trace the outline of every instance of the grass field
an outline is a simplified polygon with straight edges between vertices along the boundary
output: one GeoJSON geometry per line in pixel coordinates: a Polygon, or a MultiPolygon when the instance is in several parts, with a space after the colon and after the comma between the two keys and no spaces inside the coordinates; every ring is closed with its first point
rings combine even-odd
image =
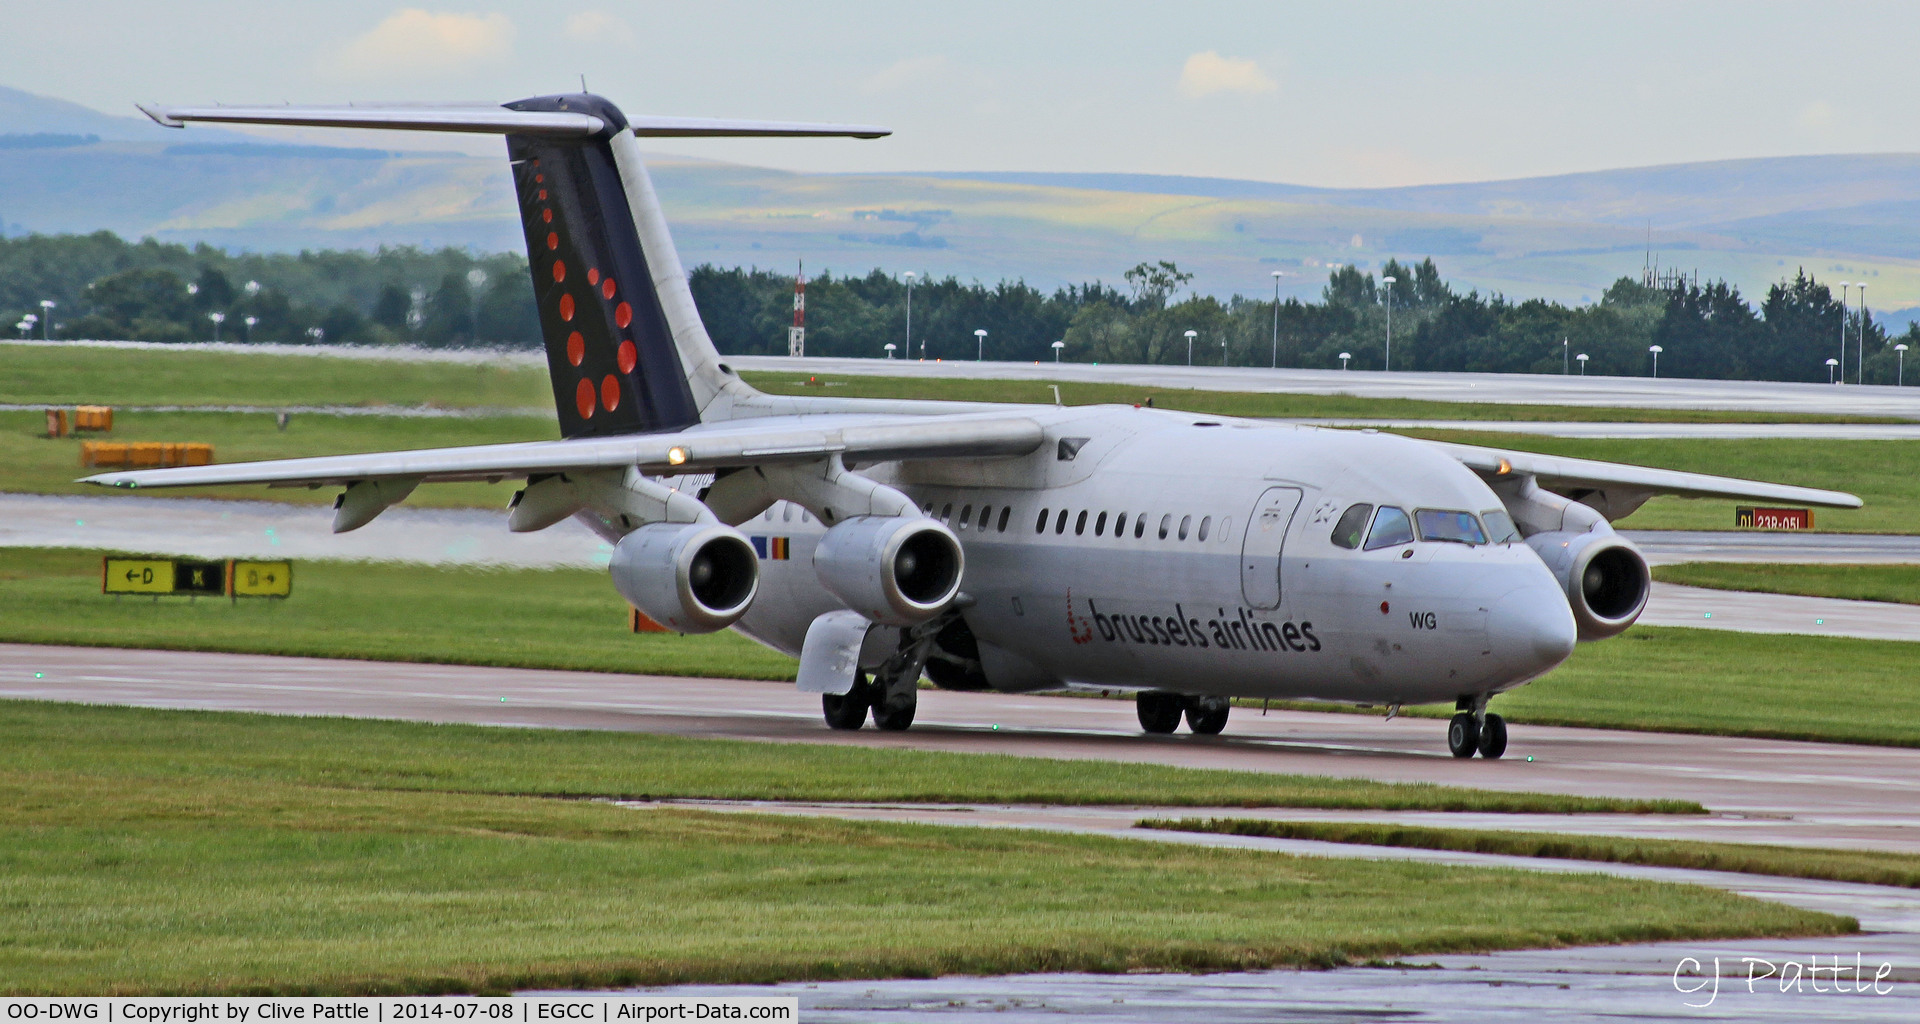
{"type": "MultiPolygon", "coordinates": [[[[0,585],[9,597],[8,613],[0,618],[0,642],[138,647],[791,680],[795,662],[730,633],[686,637],[625,632],[625,606],[602,572],[592,570],[505,570],[493,572],[374,563],[302,562],[293,598],[280,603],[107,598],[99,593],[99,552],[0,548],[0,585]]],[[[1920,746],[1920,692],[1910,684],[1915,645],[1897,642],[1638,626],[1613,640],[1579,645],[1571,661],[1543,679],[1495,699],[1493,707],[1514,722],[1920,746]]],[[[1407,714],[1451,715],[1450,706],[1406,710],[1407,714]]]]}
{"type": "Polygon", "coordinates": [[[121,775],[161,783],[207,776],[348,789],[581,799],[709,799],[1085,805],[1262,806],[1516,813],[1703,813],[1698,804],[1682,800],[1648,801],[1472,790],[1454,787],[1131,764],[797,743],[764,743],[619,732],[443,725],[373,720],[176,711],[0,700],[0,733],[14,749],[34,749],[36,767],[80,772],[110,762],[121,775]]]}
{"type": "Polygon", "coordinates": [[[1053,971],[1210,970],[1329,965],[1436,953],[1569,944],[1851,933],[1856,922],[1698,887],[1573,875],[1285,856],[1093,837],[623,808],[579,800],[459,791],[444,771],[448,744],[530,745],[515,763],[534,762],[583,734],[2,703],[0,728],[10,749],[34,751],[0,768],[0,994],[500,992],[520,988],[1053,971]]]}
{"type": "Polygon", "coordinates": [[[1920,565],[1884,564],[1794,564],[1688,563],[1655,567],[1652,574],[1657,581],[1716,589],[1801,595],[1920,605],[1920,565]]]}
{"type": "Polygon", "coordinates": [[[1294,839],[1350,844],[1427,849],[1658,866],[1920,888],[1920,856],[1898,853],[1674,840],[1338,822],[1289,822],[1220,818],[1141,821],[1139,828],[1294,839]]]}

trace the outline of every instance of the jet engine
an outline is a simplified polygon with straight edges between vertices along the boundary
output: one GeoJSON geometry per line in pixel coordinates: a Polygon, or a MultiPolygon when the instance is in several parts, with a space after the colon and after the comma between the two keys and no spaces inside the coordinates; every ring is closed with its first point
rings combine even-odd
{"type": "Polygon", "coordinates": [[[1533,534],[1525,540],[1552,572],[1565,591],[1582,641],[1610,638],[1628,629],[1643,611],[1650,592],[1650,573],[1644,558],[1633,545],[1606,529],[1578,533],[1554,531],[1533,534]]]}
{"type": "Polygon", "coordinates": [[[631,531],[618,542],[611,559],[611,576],[617,590],[640,611],[662,625],[682,633],[708,633],[729,627],[745,614],[757,593],[759,568],[756,553],[745,537],[730,527],[712,523],[652,523],[631,531]]]}
{"type": "Polygon", "coordinates": [[[955,534],[935,520],[920,517],[860,516],[846,519],[828,530],[815,549],[814,566],[821,583],[851,609],[877,622],[894,625],[911,625],[928,620],[945,608],[957,595],[964,569],[964,553],[955,534]]]}

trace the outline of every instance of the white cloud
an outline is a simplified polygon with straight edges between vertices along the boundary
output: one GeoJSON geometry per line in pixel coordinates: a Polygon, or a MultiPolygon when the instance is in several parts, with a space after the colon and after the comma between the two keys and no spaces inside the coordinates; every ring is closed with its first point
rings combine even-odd
{"type": "Polygon", "coordinates": [[[372,29],[348,42],[335,57],[340,68],[354,75],[385,78],[416,77],[470,70],[503,62],[511,56],[514,26],[504,14],[435,13],[413,7],[394,12],[372,29]]]}
{"type": "Polygon", "coordinates": [[[861,84],[863,89],[870,93],[883,93],[925,85],[947,76],[951,63],[945,56],[931,55],[900,59],[864,79],[861,84]]]}
{"type": "Polygon", "coordinates": [[[1179,94],[1190,99],[1225,93],[1255,95],[1278,92],[1278,83],[1250,59],[1224,56],[1215,51],[1206,51],[1191,55],[1184,64],[1178,83],[1179,94]]]}
{"type": "Polygon", "coordinates": [[[631,27],[622,19],[615,15],[599,10],[588,10],[569,15],[563,24],[564,33],[572,40],[588,44],[629,46],[635,43],[636,37],[631,27]]]}

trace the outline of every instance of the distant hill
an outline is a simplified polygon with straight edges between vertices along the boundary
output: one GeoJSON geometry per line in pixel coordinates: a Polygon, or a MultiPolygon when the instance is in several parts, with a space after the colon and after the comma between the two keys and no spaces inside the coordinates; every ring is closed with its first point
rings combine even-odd
{"type": "MultiPolygon", "coordinates": [[[[1171,259],[1196,272],[1195,288],[1212,293],[1270,294],[1276,270],[1284,293],[1316,295],[1332,263],[1375,268],[1387,258],[1433,256],[1455,286],[1572,301],[1595,298],[1613,278],[1638,274],[1651,248],[1661,264],[1735,282],[1751,295],[1802,266],[1824,280],[1867,280],[1877,308],[1920,306],[1920,154],[1878,154],[1721,161],[1514,180],[1387,189],[1332,189],[1209,177],[1043,173],[805,174],[672,157],[651,164],[686,262],[808,268],[860,273],[875,267],[986,280],[1020,277],[1045,287],[1096,279],[1112,281],[1141,260],[1171,259]]],[[[261,251],[413,244],[512,251],[521,239],[503,161],[455,154],[270,143],[215,129],[165,130],[137,116],[118,117],[16,90],[0,89],[0,228],[9,233],[111,231],[261,251]]]]}

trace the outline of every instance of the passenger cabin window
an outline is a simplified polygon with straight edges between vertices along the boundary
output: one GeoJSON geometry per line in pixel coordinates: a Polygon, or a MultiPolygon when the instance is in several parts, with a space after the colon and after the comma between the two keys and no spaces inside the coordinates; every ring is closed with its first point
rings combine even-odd
{"type": "Polygon", "coordinates": [[[1068,510],[1063,509],[1058,512],[1055,524],[1054,531],[1057,535],[1063,534],[1065,529],[1069,514],[1068,510]]]}
{"type": "Polygon", "coordinates": [[[1359,547],[1363,538],[1374,507],[1367,503],[1358,503],[1351,506],[1344,512],[1335,525],[1331,539],[1334,544],[1343,548],[1354,549],[1359,547]]]}
{"type": "Polygon", "coordinates": [[[1049,516],[1050,510],[1043,508],[1039,513],[1036,522],[1035,529],[1036,533],[1040,533],[1044,532],[1049,516]]]}
{"type": "Polygon", "coordinates": [[[1114,536],[1118,538],[1122,537],[1125,532],[1127,524],[1127,512],[1120,512],[1115,520],[1114,531],[1114,536]]]}
{"type": "Polygon", "coordinates": [[[1088,513],[1085,509],[1078,513],[1075,524],[1075,535],[1079,536],[1084,534],[1088,519],[1088,513]]]}
{"type": "Polygon", "coordinates": [[[1165,514],[1160,522],[1158,530],[1158,538],[1163,540],[1167,538],[1171,529],[1172,518],[1171,514],[1165,514]]]}
{"type": "Polygon", "coordinates": [[[1109,513],[1102,511],[1097,517],[1095,525],[1095,531],[1096,537],[1104,536],[1104,531],[1109,517],[1109,513]]]}
{"type": "Polygon", "coordinates": [[[978,529],[983,532],[989,528],[992,507],[989,505],[982,506],[978,525],[978,529]]]}
{"type": "Polygon", "coordinates": [[[1480,524],[1473,514],[1464,511],[1420,509],[1414,513],[1421,538],[1427,541],[1461,543],[1471,545],[1484,545],[1487,540],[1480,524]]]}
{"type": "Polygon", "coordinates": [[[1414,539],[1412,525],[1406,513],[1397,507],[1383,506],[1377,512],[1364,549],[1371,550],[1412,543],[1414,539]]]}
{"type": "Polygon", "coordinates": [[[1522,539],[1509,514],[1503,510],[1488,510],[1481,514],[1490,542],[1496,544],[1505,544],[1517,542],[1522,539]]]}
{"type": "Polygon", "coordinates": [[[1146,516],[1143,514],[1136,517],[1133,532],[1134,538],[1138,539],[1143,537],[1146,523],[1146,516]]]}
{"type": "Polygon", "coordinates": [[[1007,528],[1011,510],[1010,506],[1002,508],[997,523],[997,532],[1004,533],[1007,528]]]}
{"type": "Polygon", "coordinates": [[[1192,515],[1182,516],[1179,526],[1178,533],[1178,539],[1183,541],[1187,539],[1192,521],[1192,515]]]}
{"type": "Polygon", "coordinates": [[[1204,543],[1208,538],[1212,521],[1210,516],[1202,518],[1198,529],[1197,540],[1204,543]]]}
{"type": "Polygon", "coordinates": [[[951,521],[953,506],[950,502],[945,504],[940,513],[939,518],[942,522],[947,522],[951,521]]]}
{"type": "Polygon", "coordinates": [[[971,520],[972,508],[970,503],[963,507],[957,524],[959,529],[966,530],[971,520]]]}

